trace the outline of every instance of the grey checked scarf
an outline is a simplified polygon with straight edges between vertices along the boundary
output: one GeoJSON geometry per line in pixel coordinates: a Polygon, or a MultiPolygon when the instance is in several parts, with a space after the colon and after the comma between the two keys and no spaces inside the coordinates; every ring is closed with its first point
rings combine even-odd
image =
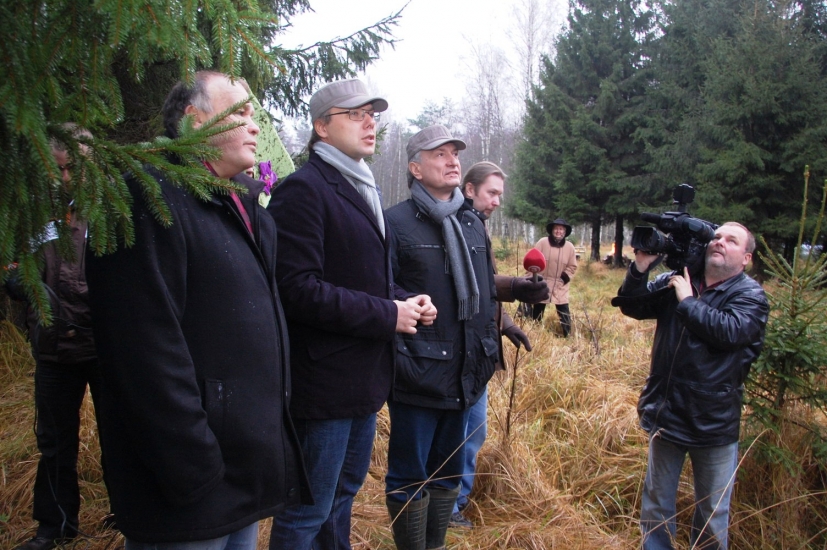
{"type": "Polygon", "coordinates": [[[440,201],[434,198],[422,185],[420,181],[414,180],[411,189],[412,198],[417,207],[426,214],[435,222],[441,225],[450,272],[452,276],[459,305],[458,320],[470,320],[479,310],[479,292],[471,259],[456,213],[463,204],[464,198],[459,188],[455,189],[449,201],[440,201]]]}
{"type": "Polygon", "coordinates": [[[366,202],[376,218],[381,234],[385,238],[385,228],[382,208],[374,177],[371,171],[363,159],[356,161],[331,145],[324,142],[316,142],[313,147],[317,154],[326,162],[338,170],[359,193],[366,202]]]}

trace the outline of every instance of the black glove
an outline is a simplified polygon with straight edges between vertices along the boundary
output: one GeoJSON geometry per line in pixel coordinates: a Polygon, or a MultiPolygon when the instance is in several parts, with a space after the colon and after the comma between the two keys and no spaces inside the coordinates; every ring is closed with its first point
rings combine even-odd
{"type": "Polygon", "coordinates": [[[9,275],[4,285],[8,296],[14,300],[22,301],[26,301],[27,299],[21,277],[16,262],[6,267],[9,272],[9,275]]]}
{"type": "Polygon", "coordinates": [[[533,304],[541,302],[549,298],[549,290],[547,282],[540,276],[535,283],[531,277],[525,278],[515,277],[512,281],[511,288],[514,299],[523,302],[533,304]]]}
{"type": "Polygon", "coordinates": [[[561,279],[563,280],[564,285],[569,283],[571,279],[570,280],[570,276],[565,272],[564,271],[561,275],[561,279]]]}
{"type": "Polygon", "coordinates": [[[526,334],[516,325],[512,325],[501,332],[505,336],[519,349],[522,343],[527,351],[533,351],[529,340],[526,334]]]}

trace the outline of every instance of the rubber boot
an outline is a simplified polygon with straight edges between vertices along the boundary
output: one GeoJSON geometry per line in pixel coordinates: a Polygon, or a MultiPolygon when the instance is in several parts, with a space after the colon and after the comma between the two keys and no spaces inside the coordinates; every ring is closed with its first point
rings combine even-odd
{"type": "Polygon", "coordinates": [[[427,491],[423,491],[422,499],[403,502],[386,497],[386,503],[392,523],[393,538],[398,550],[425,550],[426,525],[429,506],[429,495],[427,491]]]}
{"type": "Polygon", "coordinates": [[[437,488],[429,488],[430,502],[427,512],[426,541],[425,550],[443,550],[445,547],[445,542],[448,526],[455,502],[459,494],[460,488],[458,487],[453,490],[449,490],[437,488]]]}

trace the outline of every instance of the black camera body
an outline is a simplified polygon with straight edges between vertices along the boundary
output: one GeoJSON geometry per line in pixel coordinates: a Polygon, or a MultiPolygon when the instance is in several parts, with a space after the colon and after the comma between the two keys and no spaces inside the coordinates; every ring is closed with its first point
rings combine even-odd
{"type": "Polygon", "coordinates": [[[632,231],[631,246],[635,249],[651,254],[666,255],[665,264],[671,269],[681,273],[686,266],[691,274],[697,274],[703,269],[706,247],[713,238],[718,225],[690,216],[687,212],[688,205],[694,201],[695,189],[686,183],[676,187],[673,197],[677,210],[661,214],[641,213],[641,219],[656,226],[638,226],[632,231]]]}

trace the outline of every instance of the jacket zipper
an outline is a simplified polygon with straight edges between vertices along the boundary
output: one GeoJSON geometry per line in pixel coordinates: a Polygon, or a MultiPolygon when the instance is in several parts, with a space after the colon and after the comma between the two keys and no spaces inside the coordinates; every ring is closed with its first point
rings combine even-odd
{"type": "MultiPolygon", "coordinates": [[[[680,335],[673,357],[670,367],[665,389],[663,399],[656,413],[654,420],[656,425],[662,410],[665,405],[671,384],[671,379],[679,349],[680,349],[686,330],[686,326],[683,326],[680,335]]],[[[696,296],[695,294],[697,289],[692,284],[693,297],[699,297],[700,293],[696,296]]]]}

